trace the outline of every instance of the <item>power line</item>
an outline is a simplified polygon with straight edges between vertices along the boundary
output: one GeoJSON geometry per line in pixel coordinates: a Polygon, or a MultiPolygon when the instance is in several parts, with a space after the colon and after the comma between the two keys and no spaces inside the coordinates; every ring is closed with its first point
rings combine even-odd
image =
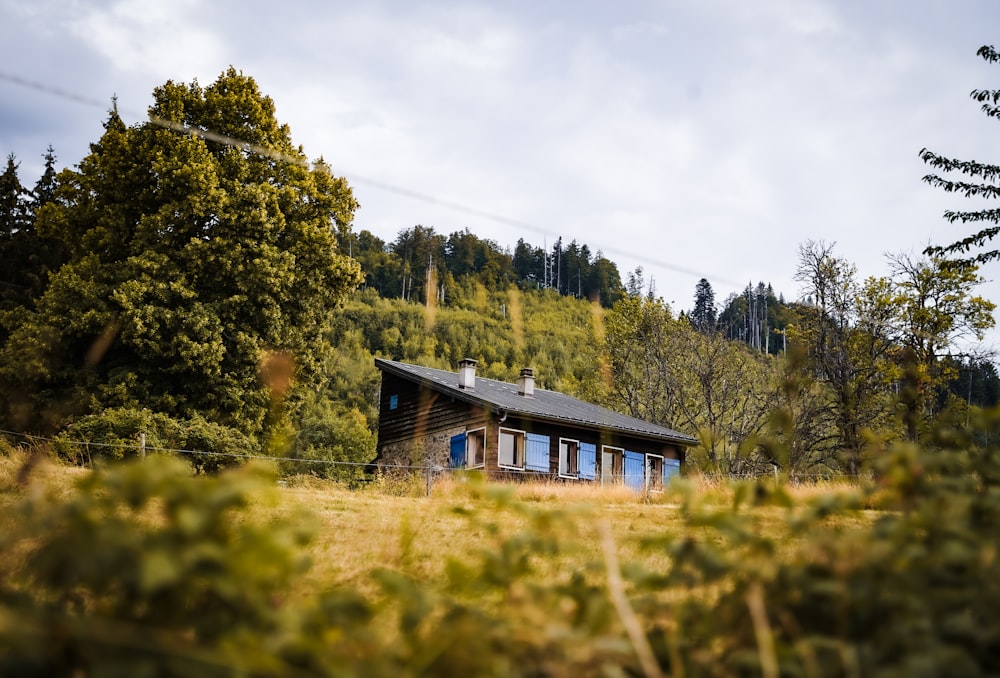
{"type": "MultiPolygon", "coordinates": [[[[348,172],[342,172],[353,181],[408,198],[545,236],[553,234],[550,230],[527,222],[402,187],[379,180],[348,172]]],[[[201,138],[255,153],[275,160],[308,167],[308,161],[299,156],[285,153],[240,139],[150,115],[149,122],[153,124],[185,134],[191,134],[201,138]]],[[[658,258],[612,246],[608,247],[595,242],[601,252],[631,259],[645,265],[663,268],[698,278],[711,276],[718,282],[739,288],[739,283],[713,274],[708,274],[658,258]]],[[[92,98],[8,73],[0,71],[0,79],[29,89],[91,107],[105,108],[106,104],[92,98]]],[[[123,109],[127,113],[140,117],[136,112],[123,109]]]]}
{"type": "Polygon", "coordinates": [[[92,107],[103,108],[106,104],[95,99],[83,96],[73,92],[27,79],[8,73],[0,71],[0,80],[5,80],[14,84],[20,86],[92,107]]]}

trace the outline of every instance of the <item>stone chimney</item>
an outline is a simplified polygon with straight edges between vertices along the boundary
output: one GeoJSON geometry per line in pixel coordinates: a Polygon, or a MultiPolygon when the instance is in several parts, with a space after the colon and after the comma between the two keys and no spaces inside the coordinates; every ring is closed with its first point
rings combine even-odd
{"type": "Polygon", "coordinates": [[[518,394],[525,397],[533,397],[534,389],[534,372],[532,368],[524,368],[521,369],[518,381],[518,394]]]}
{"type": "Polygon", "coordinates": [[[475,377],[477,361],[473,359],[467,358],[459,362],[458,384],[461,389],[475,389],[475,377]]]}

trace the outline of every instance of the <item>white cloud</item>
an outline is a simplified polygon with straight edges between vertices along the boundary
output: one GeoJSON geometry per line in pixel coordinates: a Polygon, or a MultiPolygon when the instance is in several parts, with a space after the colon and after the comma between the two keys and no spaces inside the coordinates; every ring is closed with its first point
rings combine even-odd
{"type": "Polygon", "coordinates": [[[69,20],[70,30],[121,71],[139,73],[152,77],[191,79],[186,73],[198,74],[208,63],[219,62],[223,50],[220,36],[203,25],[204,15],[201,8],[204,4],[193,0],[175,0],[169,3],[153,3],[142,0],[118,0],[108,6],[94,5],[78,5],[78,14],[69,20]]]}
{"type": "MultiPolygon", "coordinates": [[[[464,227],[511,246],[521,236],[537,244],[561,235],[614,253],[623,272],[653,258],[663,264],[655,275],[662,293],[687,305],[697,278],[672,272],[671,266],[697,269],[713,280],[766,281],[793,297],[796,244],[808,238],[832,241],[867,274],[882,272],[881,253],[961,235],[938,218],[941,210],[962,201],[919,184],[925,170],[915,155],[922,145],[960,157],[980,154],[994,127],[965,97],[972,87],[988,86],[997,69],[977,63],[974,51],[999,17],[990,1],[965,0],[945,8],[931,2],[840,3],[833,0],[707,0],[697,3],[580,3],[571,11],[543,3],[519,5],[429,2],[291,3],[279,9],[257,2],[147,4],[137,1],[0,3],[0,25],[12,16],[22,29],[0,28],[0,55],[6,63],[26,63],[48,81],[104,99],[117,92],[142,111],[153,88],[168,78],[208,82],[231,63],[256,78],[309,156],[324,155],[341,174],[363,176],[537,226],[537,230],[519,229],[357,183],[362,206],[357,223],[391,240],[399,229],[423,222],[447,233],[464,227]],[[69,46],[50,58],[56,39],[69,46]]],[[[717,285],[720,300],[731,289],[717,285]]],[[[18,132],[3,130],[2,143],[18,132]]]]}

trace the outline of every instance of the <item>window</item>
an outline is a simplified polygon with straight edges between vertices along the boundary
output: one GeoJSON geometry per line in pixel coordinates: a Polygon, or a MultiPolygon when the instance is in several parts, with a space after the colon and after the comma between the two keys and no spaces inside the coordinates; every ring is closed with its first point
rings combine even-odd
{"type": "Polygon", "coordinates": [[[450,468],[468,468],[481,467],[485,465],[485,429],[473,430],[453,436],[450,440],[450,468]]]}
{"type": "Polygon", "coordinates": [[[664,463],[663,456],[648,454],[646,456],[646,489],[653,491],[662,491],[663,487],[663,481],[664,463]]]}
{"type": "Polygon", "coordinates": [[[515,468],[524,468],[525,434],[523,431],[519,431],[501,428],[499,432],[498,451],[498,465],[502,467],[515,468]]]}
{"type": "Polygon", "coordinates": [[[566,439],[561,438],[559,442],[559,475],[563,477],[577,478],[579,474],[579,441],[566,439]]]}
{"type": "Polygon", "coordinates": [[[466,451],[466,433],[461,433],[450,438],[450,445],[449,466],[454,469],[461,468],[465,465],[466,451]]]}
{"type": "Polygon", "coordinates": [[[486,449],[485,442],[485,429],[467,432],[466,447],[466,462],[468,467],[481,467],[485,465],[485,453],[486,449]]]}
{"type": "Polygon", "coordinates": [[[624,449],[605,446],[602,450],[602,454],[600,474],[602,484],[606,485],[620,483],[623,481],[624,471],[624,449]]]}
{"type": "Polygon", "coordinates": [[[394,394],[390,396],[389,401],[389,409],[394,410],[398,408],[398,402],[399,396],[394,394]]]}

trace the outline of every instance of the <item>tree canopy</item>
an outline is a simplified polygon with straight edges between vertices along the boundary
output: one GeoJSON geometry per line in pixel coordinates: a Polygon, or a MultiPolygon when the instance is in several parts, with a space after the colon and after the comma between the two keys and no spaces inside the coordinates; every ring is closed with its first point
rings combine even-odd
{"type": "Polygon", "coordinates": [[[127,128],[114,106],[104,124],[104,133],[77,168],[60,171],[52,199],[37,211],[37,231],[66,250],[66,261],[52,275],[35,308],[21,307],[5,313],[4,324],[11,333],[0,353],[0,389],[7,405],[3,418],[25,428],[48,429],[74,416],[107,407],[142,407],[182,418],[197,414],[252,435],[261,431],[275,391],[261,379],[262,369],[275,355],[291,357],[293,383],[306,384],[315,379],[328,346],[324,333],[336,304],[362,280],[357,262],[337,252],[337,231],[348,229],[357,204],[345,179],[334,177],[322,159],[311,164],[292,143],[288,127],[277,122],[273,100],[261,93],[253,79],[230,68],[208,87],[170,81],[154,90],[149,120],[127,128]]]}

